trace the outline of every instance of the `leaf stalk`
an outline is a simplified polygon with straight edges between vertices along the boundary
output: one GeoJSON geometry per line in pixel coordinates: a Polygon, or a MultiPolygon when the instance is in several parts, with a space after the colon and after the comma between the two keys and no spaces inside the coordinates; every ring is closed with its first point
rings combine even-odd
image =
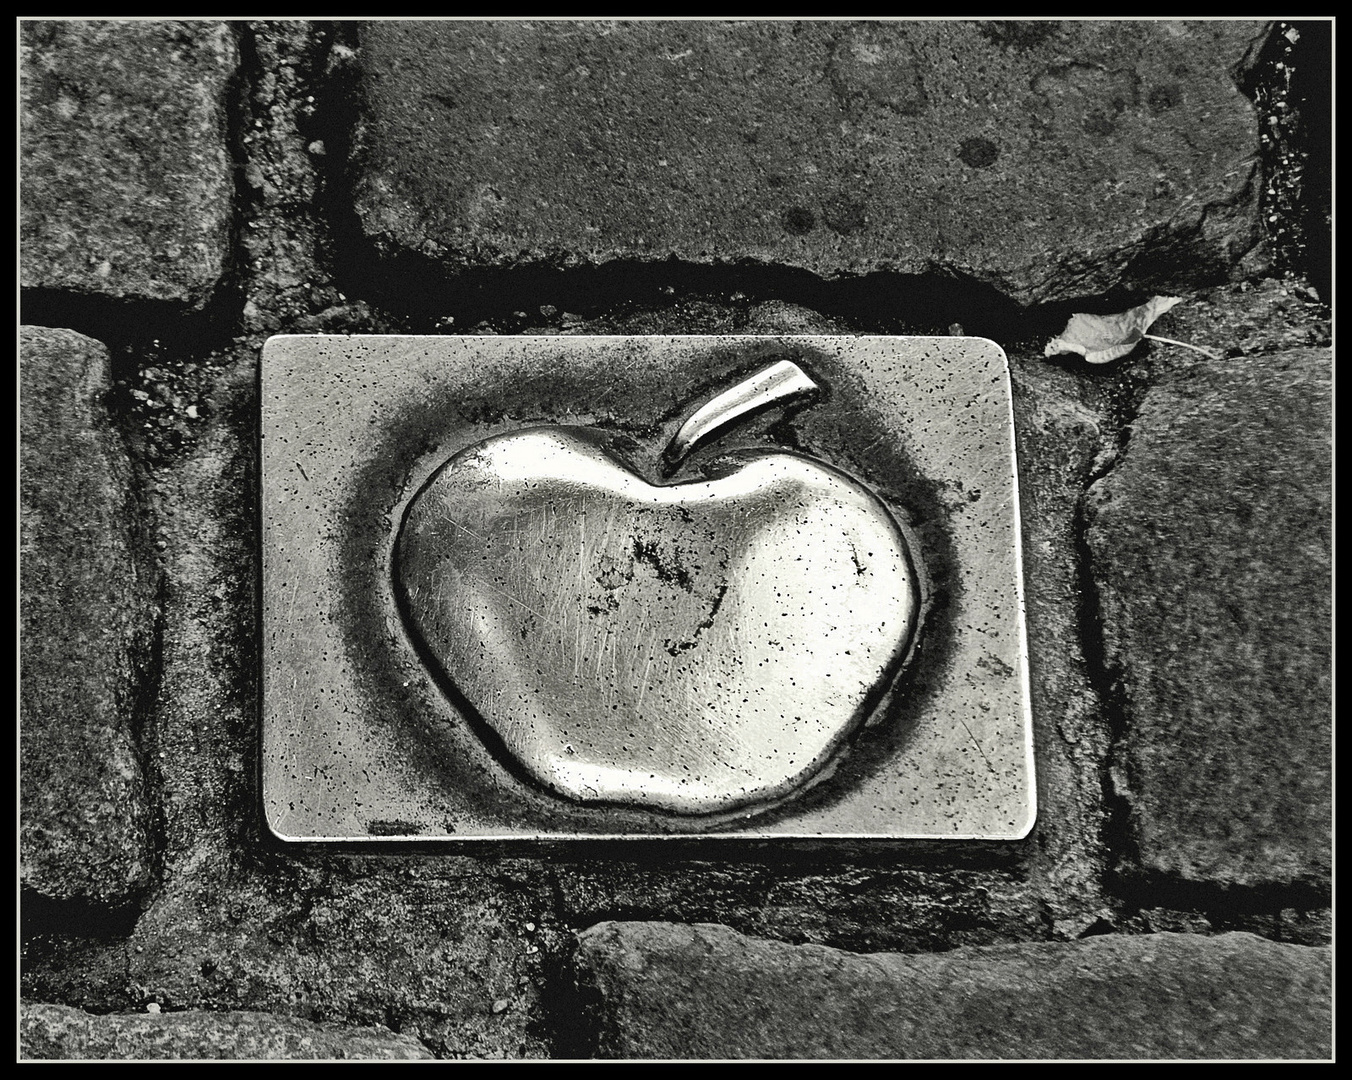
{"type": "Polygon", "coordinates": [[[1146,333],[1142,335],[1144,339],[1175,345],[1198,352],[1214,360],[1224,359],[1221,355],[1211,350],[1198,346],[1166,337],[1146,333]]]}

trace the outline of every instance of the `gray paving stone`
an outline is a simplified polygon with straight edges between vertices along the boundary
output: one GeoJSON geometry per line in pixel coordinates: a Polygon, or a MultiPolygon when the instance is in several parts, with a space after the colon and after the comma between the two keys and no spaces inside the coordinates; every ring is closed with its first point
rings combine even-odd
{"type": "Polygon", "coordinates": [[[71,992],[60,982],[30,985],[29,996],[69,1001],[72,992],[92,1008],[132,999],[158,1002],[165,1008],[232,1008],[276,1012],[303,1011],[356,1024],[383,1024],[420,1039],[445,1057],[546,1057],[550,1038],[546,989],[567,932],[550,926],[548,871],[539,860],[519,865],[497,859],[487,871],[479,860],[448,855],[341,860],[331,864],[297,865],[292,856],[259,868],[237,865],[258,858],[251,852],[232,860],[206,843],[192,856],[169,868],[164,888],[138,923],[112,970],[104,969],[71,992]]]}
{"type": "Polygon", "coordinates": [[[1106,660],[1120,681],[1126,727],[1114,780],[1130,802],[1132,829],[1142,867],[1192,880],[1234,884],[1328,882],[1331,854],[1331,350],[1311,349],[1200,365],[1159,383],[1146,395],[1122,458],[1090,491],[1088,539],[1101,610],[1106,660]]]}
{"type": "Polygon", "coordinates": [[[117,905],[129,901],[150,882],[152,852],[144,778],[131,733],[133,702],[150,649],[156,586],[142,537],[136,532],[129,462],[101,411],[109,380],[109,355],[101,343],[66,330],[24,326],[21,331],[20,387],[21,859],[23,884],[52,899],[79,899],[117,905]]]}
{"type": "Polygon", "coordinates": [[[96,1015],[62,1005],[22,1004],[20,1024],[20,1059],[271,1059],[324,1059],[405,1060],[430,1059],[434,1056],[416,1039],[376,1027],[347,1027],[324,1025],[268,1013],[191,1011],[155,1014],[96,1015]]]}
{"type": "Polygon", "coordinates": [[[93,21],[28,21],[21,24],[21,286],[122,298],[168,300],[199,307],[207,302],[228,267],[235,188],[226,138],[226,108],[239,57],[235,32],[223,22],[93,21]]]}
{"type": "Polygon", "coordinates": [[[1322,1058],[1331,1054],[1331,950],[1275,943],[1241,932],[1210,938],[1178,934],[1092,938],[1069,944],[1044,943],[962,948],[939,954],[854,954],[812,945],[798,946],[747,938],[723,926],[604,922],[580,934],[578,974],[599,1031],[599,1056],[643,1058],[1322,1058]]]}
{"type": "Polygon", "coordinates": [[[833,277],[888,271],[958,275],[990,285],[1024,303],[1084,296],[1119,286],[1181,289],[1193,282],[1219,279],[1256,242],[1257,119],[1232,77],[1265,28],[1252,22],[979,23],[975,22],[591,22],[540,23],[376,22],[361,31],[364,112],[360,128],[356,206],[365,233],[387,256],[418,252],[446,266],[593,265],[615,260],[683,260],[696,264],[767,263],[833,277]]]}

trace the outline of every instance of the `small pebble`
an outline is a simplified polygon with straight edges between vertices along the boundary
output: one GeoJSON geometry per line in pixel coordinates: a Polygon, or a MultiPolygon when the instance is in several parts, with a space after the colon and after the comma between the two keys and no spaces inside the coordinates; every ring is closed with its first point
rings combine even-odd
{"type": "Polygon", "coordinates": [[[161,1014],[161,1008],[159,1004],[154,1002],[147,1003],[146,1010],[148,1014],[161,1014]]]}
{"type": "Polygon", "coordinates": [[[524,925],[527,932],[534,932],[536,928],[536,924],[533,922],[528,922],[524,925]]]}
{"type": "Polygon", "coordinates": [[[492,1005],[491,1010],[494,1015],[498,1015],[505,1011],[509,1006],[509,1002],[505,999],[496,999],[492,1005]]]}

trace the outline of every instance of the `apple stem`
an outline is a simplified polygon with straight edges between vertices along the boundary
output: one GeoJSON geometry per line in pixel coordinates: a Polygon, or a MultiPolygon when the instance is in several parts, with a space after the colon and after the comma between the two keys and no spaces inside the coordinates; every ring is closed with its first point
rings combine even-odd
{"type": "Polygon", "coordinates": [[[663,464],[668,473],[674,470],[695,446],[729,425],[778,403],[820,389],[819,385],[792,361],[782,360],[756,372],[704,404],[683,423],[663,452],[663,464]]]}

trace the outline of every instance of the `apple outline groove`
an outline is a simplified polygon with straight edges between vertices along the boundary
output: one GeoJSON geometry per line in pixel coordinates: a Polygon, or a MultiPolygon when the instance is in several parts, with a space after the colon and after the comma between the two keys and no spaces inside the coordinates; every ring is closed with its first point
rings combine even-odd
{"type": "Polygon", "coordinates": [[[790,359],[759,367],[699,407],[668,443],[657,463],[658,483],[606,446],[603,432],[570,425],[536,425],[505,431],[452,453],[407,501],[393,546],[391,571],[400,614],[422,662],[471,710],[477,732],[514,773],[567,801],[708,819],[778,807],[818,780],[878,706],[914,648],[921,610],[919,556],[885,503],[865,483],[832,464],[772,444],[721,452],[704,463],[702,480],[673,476],[695,446],[713,446],[742,421],[823,389],[790,359]],[[588,516],[601,509],[601,542],[588,545],[588,516]],[[672,535],[693,537],[700,558],[684,558],[672,535]],[[578,521],[577,568],[558,569],[572,555],[571,521],[578,521]],[[782,552],[795,541],[800,553],[789,562],[782,552]]]}

